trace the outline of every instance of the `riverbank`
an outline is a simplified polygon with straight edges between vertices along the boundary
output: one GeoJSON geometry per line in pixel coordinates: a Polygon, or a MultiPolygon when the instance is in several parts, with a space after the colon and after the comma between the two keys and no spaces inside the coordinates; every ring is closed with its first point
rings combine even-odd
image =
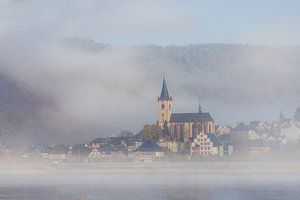
{"type": "Polygon", "coordinates": [[[148,171],[189,171],[206,170],[204,171],[220,170],[224,171],[229,170],[280,170],[287,170],[300,171],[300,161],[286,161],[282,162],[274,161],[263,162],[263,161],[258,162],[248,161],[244,161],[240,162],[157,162],[149,163],[137,162],[119,163],[115,162],[111,163],[33,163],[21,163],[17,162],[3,163],[0,162],[0,172],[3,171],[60,171],[109,171],[141,171],[139,170],[148,171]]]}

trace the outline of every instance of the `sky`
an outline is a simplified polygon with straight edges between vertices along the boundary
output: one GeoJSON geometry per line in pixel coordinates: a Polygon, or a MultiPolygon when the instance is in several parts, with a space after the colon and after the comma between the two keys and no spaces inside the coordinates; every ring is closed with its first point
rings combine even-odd
{"type": "Polygon", "coordinates": [[[229,0],[225,1],[219,0],[193,0],[189,1],[171,0],[155,0],[151,1],[141,0],[129,0],[125,1],[109,0],[88,0],[84,1],[76,0],[55,0],[49,1],[27,0],[0,0],[0,28],[1,32],[11,29],[29,34],[33,32],[41,37],[80,37],[92,39],[97,41],[114,45],[136,45],[141,44],[180,45],[194,43],[234,43],[268,45],[300,45],[300,40],[298,36],[300,32],[299,11],[300,2],[296,0],[285,1],[281,0],[271,0],[261,1],[257,0],[247,1],[229,0]]]}
{"type": "Polygon", "coordinates": [[[207,92],[211,86],[215,94],[204,95],[203,109],[211,112],[217,123],[233,123],[238,120],[275,120],[281,108],[291,116],[299,98],[296,93],[299,70],[266,62],[256,51],[243,60],[249,68],[241,69],[236,65],[230,72],[223,71],[207,74],[201,71],[193,74],[172,66],[152,63],[147,66],[137,61],[141,53],[131,45],[180,45],[210,43],[245,44],[275,46],[300,46],[300,11],[299,13],[300,1],[267,0],[263,1],[255,0],[248,1],[226,0],[193,0],[189,1],[169,0],[83,0],[53,0],[49,1],[33,0],[0,0],[0,70],[29,85],[34,91],[52,97],[57,104],[62,116],[74,125],[73,130],[88,130],[95,135],[110,135],[120,130],[129,129],[136,132],[146,123],[156,123],[156,97],[160,92],[162,75],[165,71],[170,92],[174,95],[176,112],[195,112],[198,106],[198,98],[193,93],[194,86],[200,86],[207,92]],[[117,48],[110,48],[96,53],[88,51],[78,51],[62,44],[63,38],[75,38],[92,44],[105,43],[117,48]],[[289,106],[284,107],[275,90],[281,85],[277,80],[284,82],[290,89],[295,101],[289,101],[289,106]],[[232,97],[238,97],[229,92],[226,97],[231,101],[223,101],[224,89],[232,88],[232,91],[247,91],[254,96],[251,100],[235,101],[232,97]],[[273,101],[270,105],[266,100],[253,103],[252,99],[262,99],[265,91],[273,101]],[[265,83],[265,77],[271,86],[260,89],[259,83],[265,83]],[[208,81],[217,79],[223,76],[228,78],[208,85],[208,81]],[[248,80],[247,72],[257,74],[254,78],[248,80]],[[186,85],[190,85],[190,93],[186,92],[186,85]],[[269,71],[274,71],[271,78],[267,76],[269,71]],[[265,68],[260,68],[262,62],[265,68]],[[252,63],[257,68],[251,68],[252,63]],[[150,69],[155,69],[153,73],[150,69]]]}

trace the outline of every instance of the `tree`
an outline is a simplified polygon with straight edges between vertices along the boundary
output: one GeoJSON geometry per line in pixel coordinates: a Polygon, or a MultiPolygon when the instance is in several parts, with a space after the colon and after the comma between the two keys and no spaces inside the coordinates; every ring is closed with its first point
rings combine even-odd
{"type": "Polygon", "coordinates": [[[127,130],[123,130],[118,133],[117,134],[118,137],[132,137],[134,135],[131,131],[127,130]]]}
{"type": "Polygon", "coordinates": [[[280,111],[279,118],[279,122],[282,123],[284,121],[285,117],[282,111],[280,111]]]}
{"type": "Polygon", "coordinates": [[[159,125],[155,124],[149,125],[151,124],[146,124],[140,132],[140,133],[144,138],[145,139],[149,139],[157,141],[162,137],[162,129],[159,125]]]}
{"type": "Polygon", "coordinates": [[[162,132],[163,137],[169,137],[170,135],[170,133],[167,122],[165,120],[165,124],[164,122],[162,132]]]}
{"type": "Polygon", "coordinates": [[[296,110],[294,117],[295,121],[300,122],[300,108],[299,106],[296,110]]]}

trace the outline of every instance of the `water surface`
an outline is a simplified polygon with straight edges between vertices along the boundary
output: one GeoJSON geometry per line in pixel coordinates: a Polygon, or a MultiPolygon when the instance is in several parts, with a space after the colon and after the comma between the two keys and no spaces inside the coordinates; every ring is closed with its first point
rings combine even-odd
{"type": "Polygon", "coordinates": [[[127,200],[199,200],[212,200],[217,199],[240,200],[261,199],[266,200],[299,199],[300,195],[300,163],[293,163],[282,165],[282,163],[272,163],[267,165],[254,163],[216,164],[211,163],[209,164],[198,163],[188,164],[168,164],[104,164],[87,168],[67,166],[69,168],[45,170],[44,169],[20,170],[0,170],[0,199],[7,200],[19,200],[23,199],[38,200],[65,200],[88,199],[127,200]]]}

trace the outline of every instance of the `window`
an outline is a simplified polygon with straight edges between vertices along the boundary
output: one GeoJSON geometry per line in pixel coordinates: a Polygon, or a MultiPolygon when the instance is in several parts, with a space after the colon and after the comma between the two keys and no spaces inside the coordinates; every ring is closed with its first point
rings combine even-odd
{"type": "Polygon", "coordinates": [[[212,125],[210,123],[208,127],[209,128],[208,132],[211,133],[212,131],[212,125]]]}
{"type": "Polygon", "coordinates": [[[165,107],[164,103],[163,105],[162,103],[161,108],[164,109],[165,107]]]}

